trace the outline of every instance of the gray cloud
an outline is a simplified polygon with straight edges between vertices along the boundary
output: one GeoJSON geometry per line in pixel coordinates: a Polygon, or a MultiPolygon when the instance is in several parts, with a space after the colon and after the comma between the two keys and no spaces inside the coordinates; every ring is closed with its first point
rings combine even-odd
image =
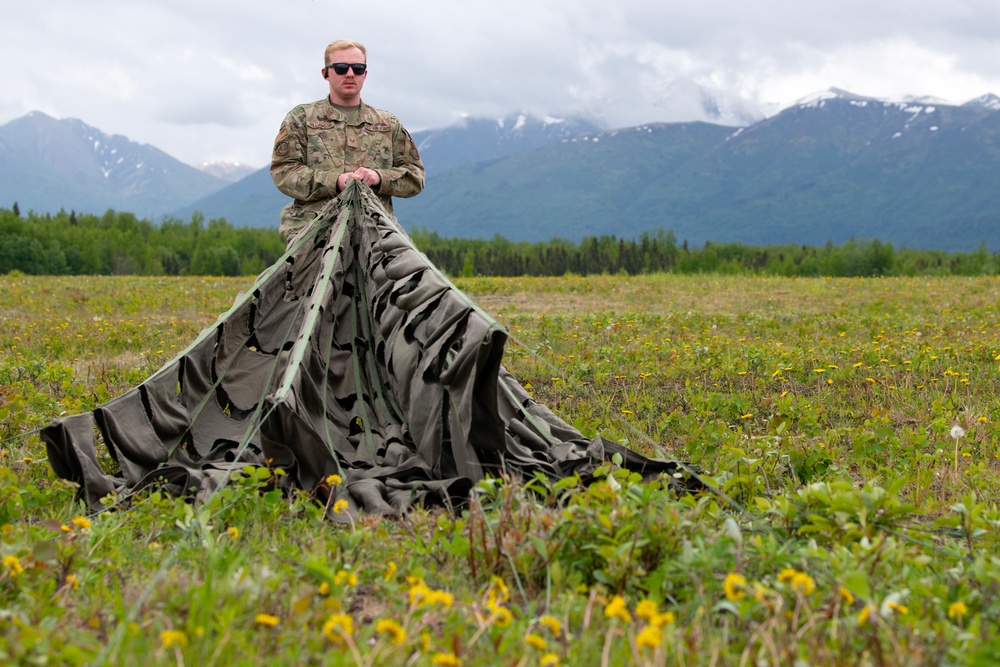
{"type": "Polygon", "coordinates": [[[353,37],[367,44],[371,71],[364,99],[396,113],[410,129],[440,127],[467,115],[500,115],[522,110],[540,114],[588,113],[614,126],[683,118],[696,112],[690,94],[678,102],[677,91],[719,90],[728,101],[775,108],[832,85],[872,96],[934,95],[957,103],[1000,88],[1000,7],[989,0],[908,0],[821,2],[708,0],[676,7],[644,0],[546,0],[475,3],[464,0],[390,0],[363,6],[338,0],[236,1],[51,0],[42,4],[6,6],[0,32],[0,71],[6,90],[0,105],[0,124],[35,109],[60,117],[76,117],[102,130],[152,144],[189,163],[223,158],[263,166],[281,117],[295,104],[320,98],[326,91],[319,72],[324,44],[339,36],[353,37]]]}

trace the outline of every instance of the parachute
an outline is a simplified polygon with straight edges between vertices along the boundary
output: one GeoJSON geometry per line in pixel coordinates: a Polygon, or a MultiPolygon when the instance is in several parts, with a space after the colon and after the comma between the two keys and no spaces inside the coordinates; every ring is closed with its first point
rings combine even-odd
{"type": "Polygon", "coordinates": [[[587,476],[611,457],[649,477],[663,473],[680,479],[687,467],[672,460],[647,458],[603,437],[588,439],[531,397],[501,363],[507,332],[447,279],[416,247],[368,187],[355,182],[320,211],[312,225],[291,242],[286,253],[189,346],[137,387],[89,412],[57,419],[41,431],[54,473],[79,484],[81,496],[95,512],[109,494],[120,496],[156,483],[177,494],[202,499],[224,484],[233,470],[248,465],[283,469],[279,483],[285,490],[304,489],[326,504],[331,520],[362,513],[398,516],[414,505],[461,505],[477,482],[490,475],[542,473],[550,477],[587,476]],[[106,473],[96,450],[101,440],[120,470],[106,473]],[[347,501],[347,512],[332,512],[339,500],[347,501]]]}

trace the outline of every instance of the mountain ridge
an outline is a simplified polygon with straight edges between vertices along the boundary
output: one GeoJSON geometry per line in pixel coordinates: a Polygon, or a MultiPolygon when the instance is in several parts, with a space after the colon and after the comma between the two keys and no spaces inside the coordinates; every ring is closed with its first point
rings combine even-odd
{"type": "Polygon", "coordinates": [[[61,208],[101,213],[110,208],[130,211],[140,216],[154,216],[190,201],[192,196],[202,197],[223,187],[225,181],[178,161],[156,147],[131,141],[122,135],[107,134],[76,119],[58,120],[37,111],[0,126],[0,196],[26,209],[51,212],[61,208]]]}

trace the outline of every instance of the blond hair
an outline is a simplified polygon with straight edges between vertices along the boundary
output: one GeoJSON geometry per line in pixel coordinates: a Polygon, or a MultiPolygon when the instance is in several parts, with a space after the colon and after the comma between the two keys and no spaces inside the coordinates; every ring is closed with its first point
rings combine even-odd
{"type": "Polygon", "coordinates": [[[337,39],[329,44],[324,51],[324,66],[328,65],[331,52],[353,48],[358,48],[367,60],[367,52],[365,46],[356,41],[345,39],[337,39]]]}

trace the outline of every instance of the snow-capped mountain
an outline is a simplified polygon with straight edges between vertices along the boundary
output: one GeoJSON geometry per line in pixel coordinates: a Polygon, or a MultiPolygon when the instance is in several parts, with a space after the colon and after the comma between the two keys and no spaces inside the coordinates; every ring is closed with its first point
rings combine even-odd
{"type": "Polygon", "coordinates": [[[256,171],[260,167],[254,167],[238,162],[216,161],[204,161],[195,165],[197,169],[222,179],[230,183],[238,181],[256,171]]]}
{"type": "Polygon", "coordinates": [[[964,104],[965,107],[979,107],[993,111],[997,111],[1000,110],[1000,97],[991,93],[976,98],[964,104]]]}
{"type": "Polygon", "coordinates": [[[598,130],[601,126],[594,121],[579,117],[558,118],[554,117],[540,117],[525,113],[517,113],[499,119],[466,118],[456,124],[444,128],[414,132],[413,137],[429,175],[443,172],[463,164],[487,161],[550,144],[584,132],[598,130]]]}
{"type": "Polygon", "coordinates": [[[0,126],[0,201],[17,202],[23,210],[51,211],[60,208],[101,212],[110,208],[130,211],[142,216],[149,216],[168,210],[219,189],[225,182],[179,161],[153,146],[136,143],[121,135],[109,135],[76,119],[57,120],[41,112],[34,112],[0,126]]]}

